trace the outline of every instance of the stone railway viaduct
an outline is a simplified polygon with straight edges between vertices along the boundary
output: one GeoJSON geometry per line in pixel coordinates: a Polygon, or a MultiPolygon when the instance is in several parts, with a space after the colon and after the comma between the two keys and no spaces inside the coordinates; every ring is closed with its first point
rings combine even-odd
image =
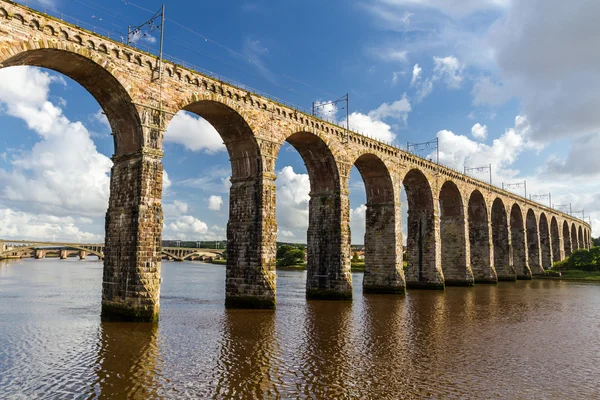
{"type": "Polygon", "coordinates": [[[277,230],[275,200],[275,162],[281,145],[287,141],[301,154],[308,171],[311,188],[309,204],[307,298],[350,299],[352,294],[348,185],[350,169],[356,165],[365,183],[367,199],[364,292],[404,293],[406,287],[442,288],[446,285],[471,285],[478,282],[494,283],[500,280],[529,279],[577,249],[590,246],[590,226],[580,220],[403,151],[306,114],[278,102],[166,61],[161,80],[156,57],[13,3],[0,0],[0,67],[27,65],[48,68],[67,75],[87,89],[99,103],[111,124],[115,145],[106,225],[102,309],[103,317],[154,321],[159,313],[162,214],[162,137],[172,117],[181,109],[197,114],[210,122],[221,135],[230,157],[232,171],[227,239],[226,307],[274,308],[276,301],[275,255],[277,230]],[[403,273],[400,192],[403,185],[408,198],[407,275],[403,273]]]}

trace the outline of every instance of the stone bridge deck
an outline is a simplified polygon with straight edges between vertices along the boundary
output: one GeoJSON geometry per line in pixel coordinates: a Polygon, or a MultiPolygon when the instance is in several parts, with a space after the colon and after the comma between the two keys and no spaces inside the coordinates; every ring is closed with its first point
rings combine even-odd
{"type": "Polygon", "coordinates": [[[203,117],[220,133],[229,154],[232,170],[227,238],[226,306],[231,307],[274,307],[276,302],[275,258],[277,229],[276,214],[275,162],[282,143],[289,142],[302,156],[309,174],[311,188],[309,205],[307,298],[351,298],[349,202],[349,173],[355,165],[364,180],[367,195],[364,292],[404,293],[406,287],[442,288],[447,284],[468,285],[531,277],[578,248],[590,246],[590,226],[575,218],[362,135],[296,110],[277,101],[170,62],[160,65],[156,57],[14,3],[0,0],[0,67],[27,65],[49,68],[69,76],[88,90],[100,104],[111,125],[115,144],[106,229],[102,310],[105,317],[152,320],[158,317],[162,226],[162,141],[165,128],[176,113],[182,109],[203,117]],[[409,268],[406,277],[402,269],[401,186],[406,190],[408,213],[407,255],[409,268]]]}

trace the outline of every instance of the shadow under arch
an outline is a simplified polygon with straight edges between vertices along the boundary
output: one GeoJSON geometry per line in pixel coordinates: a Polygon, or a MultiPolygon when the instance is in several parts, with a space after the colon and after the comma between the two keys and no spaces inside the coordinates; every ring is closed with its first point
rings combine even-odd
{"type": "Polygon", "coordinates": [[[275,195],[274,173],[264,171],[260,147],[250,125],[240,113],[229,106],[218,101],[200,99],[183,105],[182,110],[198,115],[212,125],[222,138],[228,152],[232,172],[229,199],[229,216],[227,232],[226,296],[225,305],[229,308],[274,308],[276,303],[276,283],[275,262],[277,225],[274,211],[275,195]]]}
{"type": "Polygon", "coordinates": [[[458,188],[454,182],[450,181],[446,181],[442,186],[439,196],[440,216],[440,237],[441,267],[443,272],[445,285],[452,286],[472,286],[474,283],[473,273],[471,269],[468,254],[468,244],[466,238],[467,233],[465,220],[466,218],[462,197],[458,188]]]}
{"type": "Polygon", "coordinates": [[[380,158],[372,154],[363,154],[354,162],[364,182],[366,191],[366,223],[364,240],[365,250],[365,268],[363,282],[363,293],[405,293],[405,282],[402,264],[402,242],[400,206],[396,203],[393,183],[387,167],[380,158]]]}
{"type": "Polygon", "coordinates": [[[3,68],[15,66],[29,66],[46,68],[64,74],[82,86],[92,95],[102,108],[111,127],[114,138],[115,155],[122,155],[138,152],[141,148],[143,141],[142,127],[139,114],[128,92],[120,81],[109,71],[91,59],[67,50],[42,48],[33,50],[27,50],[4,59],[0,56],[0,66],[3,68]]]}
{"type": "Polygon", "coordinates": [[[537,274],[543,272],[541,261],[540,246],[540,238],[537,220],[535,214],[532,209],[528,209],[526,216],[526,232],[527,240],[528,262],[532,274],[537,274]]]}
{"type": "Polygon", "coordinates": [[[469,236],[470,250],[470,260],[475,282],[478,283],[497,283],[498,279],[493,266],[492,244],[490,234],[490,226],[486,202],[483,196],[479,190],[474,190],[471,194],[468,205],[469,236]]]}
{"type": "Polygon", "coordinates": [[[570,231],[571,235],[571,243],[572,251],[578,250],[579,248],[578,238],[577,235],[577,231],[576,227],[574,223],[573,224],[572,222],[570,231]]]}
{"type": "Polygon", "coordinates": [[[407,248],[407,259],[408,267],[406,278],[408,288],[444,289],[444,279],[440,264],[440,256],[437,250],[439,234],[437,227],[438,221],[434,211],[433,197],[430,183],[422,172],[417,169],[411,169],[404,178],[403,183],[408,201],[407,248]]]}
{"type": "Polygon", "coordinates": [[[583,231],[581,226],[579,226],[578,231],[579,248],[582,249],[586,248],[583,235],[583,231]]]}
{"type": "Polygon", "coordinates": [[[523,215],[520,206],[516,203],[511,207],[510,220],[512,256],[512,263],[517,275],[517,279],[532,279],[531,272],[528,262],[528,256],[524,221],[523,220],[523,215]]]}
{"type": "Polygon", "coordinates": [[[491,215],[492,237],[494,260],[494,265],[497,275],[499,281],[516,281],[517,278],[515,270],[511,260],[510,247],[510,235],[506,208],[503,202],[500,198],[496,198],[492,204],[491,215]]]}
{"type": "Polygon", "coordinates": [[[571,236],[569,230],[568,222],[564,220],[563,225],[563,236],[564,254],[566,258],[572,254],[572,249],[571,236]]]}
{"type": "Polygon", "coordinates": [[[541,213],[539,223],[540,250],[541,254],[541,265],[543,269],[551,269],[553,260],[552,259],[552,250],[550,229],[547,218],[545,213],[541,213]]]}
{"type": "Polygon", "coordinates": [[[294,132],[285,140],[296,149],[303,160],[309,175],[310,187],[309,214],[309,222],[307,234],[307,269],[306,298],[311,299],[336,299],[343,300],[352,298],[352,281],[350,269],[350,237],[349,214],[349,199],[346,191],[342,192],[340,175],[337,163],[329,146],[317,135],[304,131],[294,132]]]}
{"type": "Polygon", "coordinates": [[[550,224],[550,233],[552,248],[552,261],[555,262],[562,260],[564,257],[564,253],[561,255],[560,235],[557,220],[555,216],[552,216],[550,224]]]}

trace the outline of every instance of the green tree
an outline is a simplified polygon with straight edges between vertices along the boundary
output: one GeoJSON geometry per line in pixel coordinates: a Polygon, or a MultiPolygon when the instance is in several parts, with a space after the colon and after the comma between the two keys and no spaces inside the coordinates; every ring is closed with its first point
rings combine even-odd
{"type": "Polygon", "coordinates": [[[302,264],[304,261],[304,256],[305,254],[303,250],[295,248],[291,248],[293,249],[287,252],[286,252],[284,256],[278,261],[278,265],[283,266],[288,266],[302,264]]]}
{"type": "Polygon", "coordinates": [[[357,252],[355,251],[352,258],[351,262],[353,263],[357,263],[360,262],[360,259],[357,252]]]}
{"type": "Polygon", "coordinates": [[[600,246],[600,237],[596,238],[592,238],[593,247],[594,246],[600,246]]]}
{"type": "Polygon", "coordinates": [[[277,248],[276,257],[277,260],[283,259],[286,253],[289,253],[287,252],[297,249],[293,246],[284,244],[277,248]]]}

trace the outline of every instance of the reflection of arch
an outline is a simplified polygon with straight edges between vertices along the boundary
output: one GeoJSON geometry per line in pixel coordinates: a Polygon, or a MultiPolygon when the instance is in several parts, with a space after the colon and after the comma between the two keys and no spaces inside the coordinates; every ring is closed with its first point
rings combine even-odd
{"type": "Polygon", "coordinates": [[[532,209],[529,209],[526,216],[527,245],[529,267],[533,275],[534,274],[543,272],[541,264],[540,249],[540,240],[538,226],[536,218],[534,213],[532,209]]]}
{"type": "Polygon", "coordinates": [[[264,179],[263,163],[259,146],[250,126],[241,114],[231,107],[218,101],[199,99],[194,97],[180,107],[186,111],[191,112],[203,118],[212,125],[222,138],[228,152],[232,171],[229,204],[229,219],[227,227],[226,306],[233,308],[273,308],[275,304],[276,278],[275,270],[276,228],[275,215],[264,211],[271,211],[266,205],[276,202],[270,197],[274,195],[274,178],[264,179]]]}
{"type": "Polygon", "coordinates": [[[309,221],[307,236],[308,247],[307,252],[307,298],[347,299],[352,297],[352,289],[349,257],[350,251],[349,202],[347,194],[342,194],[340,188],[340,178],[336,161],[328,145],[318,136],[308,132],[301,131],[293,134],[286,139],[300,154],[307,168],[310,184],[309,221]]]}
{"type": "Polygon", "coordinates": [[[529,268],[528,262],[525,229],[521,208],[516,203],[511,207],[510,222],[511,235],[512,257],[512,262],[518,279],[531,279],[531,272],[529,268]]]}
{"type": "MultiPolygon", "coordinates": [[[[65,50],[41,48],[43,49],[26,50],[5,59],[0,55],[0,63],[1,67],[20,66],[31,66],[47,68],[66,75],[84,87],[96,100],[102,108],[111,126],[115,145],[115,155],[134,153],[140,149],[142,140],[141,122],[137,111],[127,91],[117,77],[96,62],[89,58],[73,52],[65,50]]],[[[42,45],[46,41],[38,41],[37,44],[42,45]]]]}
{"type": "Polygon", "coordinates": [[[396,205],[394,198],[394,187],[388,169],[381,159],[371,154],[364,154],[354,162],[365,184],[366,194],[366,227],[364,240],[365,250],[365,268],[363,280],[363,291],[373,293],[405,293],[405,284],[402,266],[402,245],[400,223],[401,225],[400,207],[396,205]]]}
{"type": "Polygon", "coordinates": [[[541,264],[543,269],[548,269],[552,268],[552,253],[550,231],[547,218],[545,214],[541,212],[539,222],[539,235],[541,259],[541,264]]]}
{"type": "Polygon", "coordinates": [[[555,262],[560,261],[565,255],[561,255],[560,236],[558,225],[556,217],[552,216],[551,221],[550,234],[552,246],[552,261],[555,262]]]}
{"type": "Polygon", "coordinates": [[[466,236],[465,215],[462,198],[457,186],[451,181],[446,181],[442,186],[439,197],[440,211],[440,239],[441,265],[444,276],[445,285],[474,285],[473,273],[471,270],[468,259],[466,236]]]}
{"type": "Polygon", "coordinates": [[[583,231],[581,226],[579,226],[578,231],[579,248],[582,249],[586,248],[583,235],[583,231]]]}
{"type": "Polygon", "coordinates": [[[437,249],[436,231],[433,199],[430,185],[424,174],[416,169],[412,169],[405,175],[403,183],[408,201],[407,251],[408,270],[406,279],[408,287],[440,289],[444,287],[443,275],[440,269],[439,253],[437,249]]]}
{"type": "Polygon", "coordinates": [[[563,221],[563,233],[564,251],[565,257],[567,257],[571,255],[573,250],[571,240],[571,236],[569,231],[569,227],[567,221],[563,221]]]}
{"type": "Polygon", "coordinates": [[[576,227],[574,223],[573,224],[572,222],[570,231],[571,233],[571,242],[572,250],[574,251],[580,249],[577,236],[577,231],[576,227]]]}
{"type": "Polygon", "coordinates": [[[503,202],[500,198],[496,198],[493,203],[491,213],[493,250],[494,258],[494,267],[497,273],[498,280],[505,281],[516,281],[516,274],[511,261],[510,252],[510,236],[508,226],[508,221],[506,209],[503,202]]]}
{"type": "Polygon", "coordinates": [[[469,199],[468,210],[470,253],[470,260],[475,282],[486,283],[493,283],[497,282],[497,278],[496,273],[492,265],[492,254],[490,235],[490,227],[485,199],[479,190],[474,190],[469,199]]]}

